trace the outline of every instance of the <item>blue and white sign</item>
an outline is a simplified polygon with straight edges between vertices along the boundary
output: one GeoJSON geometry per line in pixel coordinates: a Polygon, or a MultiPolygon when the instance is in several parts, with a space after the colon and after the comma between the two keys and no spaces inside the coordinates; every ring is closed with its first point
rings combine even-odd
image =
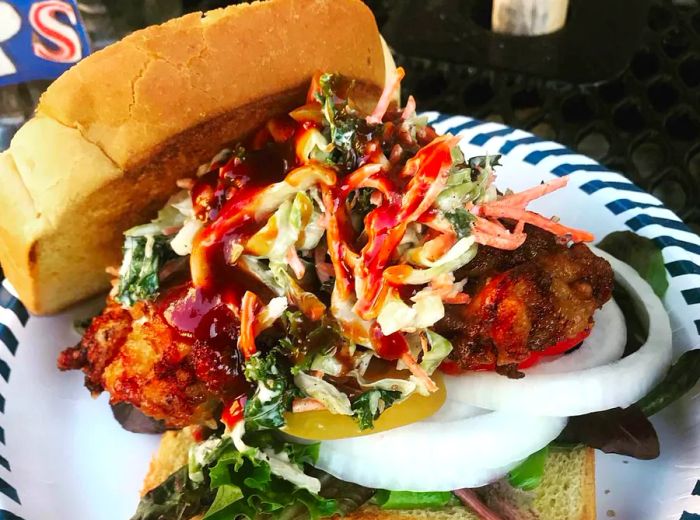
{"type": "Polygon", "coordinates": [[[89,41],[75,0],[16,0],[10,1],[0,0],[0,86],[40,79],[54,79],[75,63],[90,53],[89,41]]]}

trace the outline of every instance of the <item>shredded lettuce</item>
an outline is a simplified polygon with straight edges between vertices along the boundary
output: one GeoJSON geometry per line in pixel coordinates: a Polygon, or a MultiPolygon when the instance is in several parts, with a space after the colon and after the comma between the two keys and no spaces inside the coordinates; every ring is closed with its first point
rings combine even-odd
{"type": "MultiPolygon", "coordinates": [[[[420,364],[421,368],[429,375],[433,374],[443,360],[449,355],[453,348],[452,344],[447,339],[428,329],[425,332],[428,338],[429,346],[429,350],[423,354],[420,364]]],[[[430,392],[426,387],[424,381],[412,375],[409,379],[415,383],[417,392],[426,397],[430,392]]]]}
{"type": "Polygon", "coordinates": [[[190,196],[187,191],[183,190],[172,197],[159,212],[157,217],[149,223],[131,228],[124,233],[123,258],[119,273],[119,282],[115,299],[124,305],[130,306],[139,301],[152,299],[158,294],[160,287],[160,271],[164,264],[177,256],[172,246],[173,236],[193,214],[190,196]]]}
{"type": "Polygon", "coordinates": [[[428,283],[435,277],[442,274],[454,271],[467,264],[476,256],[477,248],[473,237],[460,238],[442,257],[435,261],[431,267],[427,269],[417,269],[407,266],[409,270],[407,275],[402,273],[401,279],[401,283],[407,285],[420,285],[428,283]]]}
{"type": "Polygon", "coordinates": [[[392,291],[387,298],[378,315],[377,320],[384,335],[388,335],[398,331],[404,331],[411,332],[429,327],[444,317],[444,307],[441,297],[431,292],[423,293],[411,307],[404,302],[396,292],[392,291]]]}
{"type": "Polygon", "coordinates": [[[306,395],[323,403],[330,413],[341,415],[353,415],[353,411],[348,396],[339,390],[333,385],[321,378],[302,372],[298,372],[294,377],[294,381],[297,387],[306,395]]]}
{"type": "MultiPolygon", "coordinates": [[[[466,161],[461,150],[455,146],[452,150],[453,158],[453,164],[448,179],[446,188],[440,194],[436,202],[438,208],[444,212],[445,216],[452,215],[450,221],[454,224],[455,211],[465,206],[469,202],[476,203],[493,200],[497,195],[496,189],[491,183],[493,168],[499,164],[500,155],[473,157],[466,161]]],[[[459,226],[465,223],[460,221],[459,226]]]]}

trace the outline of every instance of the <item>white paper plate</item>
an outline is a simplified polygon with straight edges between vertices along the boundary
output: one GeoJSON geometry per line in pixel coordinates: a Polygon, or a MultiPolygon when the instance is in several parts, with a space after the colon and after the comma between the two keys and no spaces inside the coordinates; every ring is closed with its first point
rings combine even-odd
{"type": "MultiPolygon", "coordinates": [[[[134,512],[142,480],[158,438],[125,432],[112,418],[105,394],[93,401],[83,386],[81,372],[61,373],[54,367],[58,351],[79,341],[71,326],[75,317],[85,316],[85,306],[51,318],[29,317],[6,280],[0,288],[0,520],[126,520],[134,512]]],[[[672,320],[675,355],[700,346],[700,239],[656,199],[620,175],[556,143],[544,141],[528,133],[499,124],[433,113],[426,113],[439,132],[460,133],[466,156],[488,153],[503,153],[502,165],[498,170],[497,186],[518,191],[560,175],[571,174],[568,187],[535,203],[534,208],[546,215],[559,215],[566,224],[587,228],[601,238],[611,231],[629,229],[655,240],[662,249],[671,284],[664,301],[672,320]]],[[[598,517],[604,519],[614,512],[618,520],[700,520],[700,509],[700,401],[697,387],[688,397],[653,418],[662,442],[662,457],[648,462],[597,453],[598,517]]]]}

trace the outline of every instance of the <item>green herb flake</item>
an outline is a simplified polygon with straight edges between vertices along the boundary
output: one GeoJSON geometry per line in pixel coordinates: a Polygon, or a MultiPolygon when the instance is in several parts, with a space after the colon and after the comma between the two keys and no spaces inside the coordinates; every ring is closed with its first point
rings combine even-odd
{"type": "Polygon", "coordinates": [[[471,232],[472,225],[476,219],[473,215],[464,208],[458,207],[451,211],[447,211],[443,213],[446,219],[449,221],[458,237],[459,238],[463,238],[469,236],[471,232]]]}
{"type": "Polygon", "coordinates": [[[381,389],[373,389],[361,394],[352,401],[351,408],[354,412],[354,416],[361,430],[372,429],[374,426],[374,421],[401,396],[401,392],[381,389]]]}
{"type": "Polygon", "coordinates": [[[176,257],[170,246],[170,238],[162,235],[134,236],[126,235],[123,249],[124,256],[121,268],[117,295],[116,299],[123,304],[129,306],[141,300],[149,300],[154,298],[158,293],[160,287],[159,274],[161,267],[170,259],[176,257]]]}

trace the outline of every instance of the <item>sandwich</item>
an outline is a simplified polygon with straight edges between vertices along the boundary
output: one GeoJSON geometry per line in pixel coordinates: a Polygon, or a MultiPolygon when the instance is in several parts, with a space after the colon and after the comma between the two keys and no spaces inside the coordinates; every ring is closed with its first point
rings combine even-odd
{"type": "Polygon", "coordinates": [[[658,455],[659,443],[648,417],[680,396],[697,381],[697,356],[690,352],[671,369],[671,328],[659,296],[665,288],[663,261],[647,240],[623,232],[610,235],[594,249],[592,234],[531,210],[530,203],[566,188],[566,176],[515,193],[496,183],[500,156],[464,154],[457,136],[438,134],[418,112],[412,96],[402,106],[398,94],[404,71],[389,60],[370,11],[358,0],[271,0],[187,16],[133,34],[76,65],[46,91],[34,118],[21,129],[0,159],[5,217],[0,224],[0,262],[31,311],[48,314],[111,287],[102,313],[90,319],[80,343],[61,352],[58,368],[82,370],[92,395],[106,391],[127,428],[166,432],[151,465],[134,519],[322,518],[342,515],[358,518],[594,519],[595,515],[593,448],[650,459],[658,455]],[[626,263],[639,248],[650,252],[642,274],[626,263]]]}

